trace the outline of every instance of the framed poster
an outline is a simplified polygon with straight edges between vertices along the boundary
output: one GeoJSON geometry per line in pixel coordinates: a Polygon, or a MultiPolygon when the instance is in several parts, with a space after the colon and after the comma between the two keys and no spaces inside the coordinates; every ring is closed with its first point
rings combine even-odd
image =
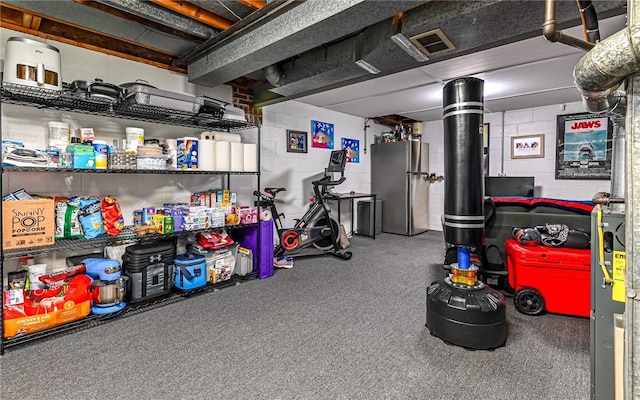
{"type": "Polygon", "coordinates": [[[611,173],[612,147],[612,137],[613,125],[609,118],[600,116],[590,113],[578,113],[574,114],[562,115],[557,116],[557,142],[555,179],[592,179],[609,180],[611,173]]]}
{"type": "Polygon", "coordinates": [[[303,131],[287,130],[286,133],[287,152],[302,153],[308,153],[307,138],[307,132],[303,131]]]}
{"type": "Polygon", "coordinates": [[[340,147],[344,150],[346,150],[347,162],[355,163],[359,163],[359,139],[342,138],[341,141],[342,146],[340,147]]]}
{"type": "Polygon", "coordinates": [[[511,137],[511,159],[542,158],[544,157],[544,134],[539,135],[517,136],[511,137]]]}
{"type": "Polygon", "coordinates": [[[334,124],[330,123],[312,120],[311,123],[312,147],[331,149],[335,148],[334,147],[334,124]]]}

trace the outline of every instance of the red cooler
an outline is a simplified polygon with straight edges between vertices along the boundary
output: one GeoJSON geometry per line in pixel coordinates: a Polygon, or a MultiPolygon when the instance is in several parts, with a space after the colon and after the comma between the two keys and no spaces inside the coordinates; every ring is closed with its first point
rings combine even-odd
{"type": "Polygon", "coordinates": [[[518,311],[530,315],[538,315],[545,311],[553,313],[584,317],[590,317],[590,287],[591,251],[587,249],[554,248],[543,246],[525,246],[512,239],[505,241],[505,248],[509,283],[515,291],[514,302],[518,311]]]}

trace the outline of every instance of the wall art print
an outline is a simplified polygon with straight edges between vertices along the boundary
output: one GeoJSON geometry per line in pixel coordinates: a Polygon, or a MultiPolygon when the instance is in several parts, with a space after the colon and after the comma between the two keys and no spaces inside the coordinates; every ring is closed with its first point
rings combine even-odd
{"type": "Polygon", "coordinates": [[[555,179],[592,179],[609,180],[611,175],[612,143],[613,124],[608,118],[589,113],[578,113],[574,114],[562,115],[557,116],[557,142],[555,179]]]}
{"type": "Polygon", "coordinates": [[[347,162],[355,163],[359,163],[360,147],[359,149],[360,142],[358,139],[342,138],[341,141],[341,148],[346,151],[347,158],[347,162]]]}
{"type": "Polygon", "coordinates": [[[311,123],[312,147],[330,149],[334,149],[334,124],[330,123],[312,120],[311,123]]]}
{"type": "Polygon", "coordinates": [[[301,131],[291,130],[287,130],[286,134],[287,152],[302,153],[307,153],[307,132],[301,131]]]}
{"type": "Polygon", "coordinates": [[[540,135],[515,136],[511,137],[511,159],[537,158],[544,158],[544,134],[538,134],[540,135]]]}

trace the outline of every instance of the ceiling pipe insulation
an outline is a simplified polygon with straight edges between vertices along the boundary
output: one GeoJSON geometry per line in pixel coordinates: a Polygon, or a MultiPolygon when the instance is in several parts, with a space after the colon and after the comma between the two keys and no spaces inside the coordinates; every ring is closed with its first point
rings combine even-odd
{"type": "Polygon", "coordinates": [[[581,58],[574,69],[574,83],[582,95],[584,106],[591,112],[608,114],[616,123],[624,124],[624,117],[626,113],[626,96],[624,92],[618,90],[626,78],[640,71],[640,25],[630,22],[626,28],[601,41],[591,50],[581,58]]]}
{"type": "MultiPolygon", "coordinates": [[[[626,138],[625,121],[627,113],[627,102],[626,93],[619,89],[628,77],[640,71],[640,24],[636,21],[631,21],[626,28],[599,42],[587,53],[581,58],[574,69],[574,78],[575,84],[582,96],[584,106],[588,111],[610,117],[614,124],[612,152],[611,198],[624,198],[626,186],[626,138]]],[[[624,211],[624,205],[614,205],[615,211],[624,211]]],[[[633,3],[628,7],[639,7],[633,3]]]]}

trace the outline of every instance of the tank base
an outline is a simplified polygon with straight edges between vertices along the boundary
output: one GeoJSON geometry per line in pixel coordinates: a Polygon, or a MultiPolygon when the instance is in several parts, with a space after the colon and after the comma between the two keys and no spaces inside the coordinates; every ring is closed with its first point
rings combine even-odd
{"type": "Polygon", "coordinates": [[[448,277],[430,284],[426,292],[426,326],[433,335],[450,344],[473,350],[489,350],[504,346],[506,342],[506,302],[502,293],[479,282],[473,286],[452,283],[448,277]]]}

